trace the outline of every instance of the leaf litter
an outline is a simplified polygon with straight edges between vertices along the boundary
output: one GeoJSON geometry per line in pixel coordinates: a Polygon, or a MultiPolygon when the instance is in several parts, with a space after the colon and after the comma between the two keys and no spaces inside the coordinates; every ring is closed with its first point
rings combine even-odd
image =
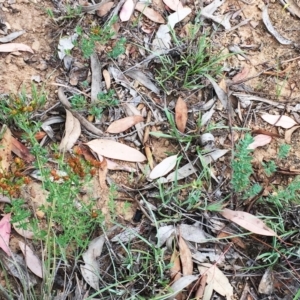
{"type": "MultiPolygon", "coordinates": [[[[297,155],[297,102],[297,86],[288,77],[281,81],[280,76],[288,70],[295,74],[293,62],[298,57],[292,48],[288,56],[285,52],[290,44],[297,44],[293,30],[282,30],[283,19],[291,17],[281,7],[278,19],[273,22],[280,5],[270,3],[268,9],[256,0],[250,3],[241,2],[239,7],[230,1],[215,0],[198,7],[191,3],[157,0],[150,3],[121,0],[120,5],[107,1],[97,4],[85,3],[80,13],[84,34],[76,30],[66,21],[66,28],[56,38],[59,55],[70,68],[57,69],[56,81],[59,99],[66,110],[65,136],[59,121],[40,128],[43,147],[57,143],[66,160],[78,156],[94,168],[88,190],[86,185],[76,196],[73,209],[83,209],[82,200],[92,198],[93,206],[83,213],[91,214],[92,221],[101,209],[104,216],[104,224],[109,228],[112,221],[137,222],[112,237],[98,227],[88,239],[99,235],[97,247],[86,246],[82,255],[85,265],[81,265],[81,274],[88,285],[98,291],[100,279],[112,283],[110,269],[104,262],[114,251],[120,270],[126,264],[129,253],[133,253],[136,271],[141,266],[140,257],[135,255],[137,248],[130,252],[125,250],[146,234],[150,239],[154,230],[158,238],[150,241],[156,248],[165,250],[164,263],[175,262],[168,288],[174,289],[172,294],[187,300],[190,291],[195,294],[200,282],[199,294],[207,300],[218,294],[228,299],[233,296],[231,281],[250,256],[253,261],[257,258],[248,248],[253,244],[252,236],[242,236],[246,229],[249,233],[278,238],[276,233],[258,218],[262,202],[278,192],[276,187],[283,188],[291,178],[279,177],[276,171],[271,179],[256,161],[258,157],[266,164],[273,159],[279,167],[280,161],[275,155],[285,138],[297,155]],[[214,32],[212,55],[216,49],[235,45],[238,54],[229,57],[221,76],[211,77],[209,72],[201,80],[202,90],[186,91],[181,85],[178,76],[168,82],[168,94],[157,79],[155,70],[162,65],[160,54],[175,63],[184,57],[186,48],[195,44],[186,42],[191,29],[198,24],[214,32]],[[237,128],[250,129],[255,140],[246,147],[252,150],[255,176],[251,175],[251,182],[263,183],[263,199],[257,199],[253,195],[244,201],[241,195],[231,190],[231,162],[236,144],[245,137],[237,128]],[[92,32],[97,32],[97,26],[89,28],[89,24],[101,24],[101,30],[112,15],[120,19],[113,26],[118,29],[111,41],[97,44],[90,60],[83,60],[80,53],[83,40],[92,32]],[[93,103],[109,90],[115,90],[119,105],[106,105],[99,118],[90,115],[93,103]],[[121,35],[127,39],[124,52],[115,59],[107,60],[105,56],[116,46],[121,35]],[[74,109],[74,95],[84,95],[85,105],[81,110],[74,109]],[[73,83],[69,70],[81,64],[90,72],[78,71],[73,83]],[[238,263],[234,258],[236,254],[234,247],[240,247],[246,255],[238,263]],[[129,202],[133,210],[128,220],[124,213],[129,202]],[[275,95],[274,81],[281,87],[282,95],[275,95]],[[282,56],[276,63],[272,55],[279,49],[282,56]],[[177,47],[175,36],[184,40],[183,47],[177,47]],[[239,235],[243,244],[234,241],[234,235],[239,235]],[[231,222],[220,219],[218,212],[231,222]],[[266,26],[255,27],[262,20],[266,26]],[[264,134],[263,130],[272,131],[272,135],[264,134]],[[138,221],[139,210],[143,220],[138,221]],[[266,34],[267,29],[275,38],[266,34]],[[262,133],[254,133],[259,127],[262,133]],[[171,112],[166,118],[165,110],[171,112]],[[110,215],[113,210],[118,216],[110,215]],[[235,33],[229,38],[228,32],[235,33]],[[149,185],[147,179],[154,180],[149,185]],[[220,200],[225,208],[221,209],[220,200]],[[148,135],[155,131],[155,136],[148,135]]],[[[2,141],[4,148],[1,166],[7,173],[15,168],[16,155],[26,164],[21,170],[22,177],[30,173],[36,164],[31,147],[23,133],[8,122],[13,138],[2,141]]],[[[31,202],[39,224],[44,226],[48,215],[38,214],[47,203],[47,196],[40,194],[41,202],[35,196],[27,197],[23,208],[28,209],[31,202]]],[[[33,231],[17,228],[21,223],[13,222],[14,234],[25,237],[26,248],[36,249],[33,231]]],[[[69,174],[58,171],[54,157],[50,154],[47,164],[58,172],[48,175],[54,183],[62,184],[69,174]]],[[[280,293],[279,288],[264,288],[261,276],[255,274],[252,285],[261,283],[259,290],[260,294],[280,293]]],[[[19,50],[26,49],[28,28],[25,34],[16,37],[19,50]]],[[[42,116],[41,120],[61,115],[61,107],[50,110],[42,116]]],[[[144,283],[146,298],[154,295],[150,283],[144,283]]],[[[18,58],[7,55],[6,62],[8,70],[18,58]]],[[[43,190],[45,174],[39,174],[36,184],[43,190]]],[[[36,66],[25,53],[15,53],[25,59],[25,64],[36,66]]],[[[60,223],[52,223],[52,230],[61,233],[60,223]]],[[[36,43],[29,48],[39,57],[40,53],[36,43]]],[[[7,238],[14,256],[13,238],[7,238]]],[[[143,240],[150,255],[154,250],[143,240]]],[[[22,63],[18,61],[18,71],[22,74],[22,63]]],[[[247,291],[245,281],[241,280],[240,285],[247,291]]],[[[263,252],[271,251],[260,244],[263,252]]],[[[240,297],[243,292],[236,288],[236,292],[240,297]]],[[[131,292],[139,290],[135,285],[131,292]]],[[[10,203],[16,200],[7,197],[10,203]]],[[[57,24],[62,20],[55,17],[57,24]]],[[[269,246],[272,240],[266,240],[269,246]]]]}

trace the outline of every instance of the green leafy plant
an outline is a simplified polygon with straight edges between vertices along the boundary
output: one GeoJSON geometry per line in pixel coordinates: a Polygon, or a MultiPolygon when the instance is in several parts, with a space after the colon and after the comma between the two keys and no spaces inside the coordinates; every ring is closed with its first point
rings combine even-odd
{"type": "Polygon", "coordinates": [[[120,55],[125,53],[125,48],[126,38],[123,37],[117,41],[114,47],[111,52],[108,53],[108,56],[114,59],[115,59],[120,55]]]}
{"type": "MultiPolygon", "coordinates": [[[[115,34],[115,30],[114,32],[113,26],[117,21],[117,16],[112,17],[108,23],[103,26],[104,27],[96,26],[92,27],[88,33],[84,35],[82,27],[78,26],[76,28],[76,32],[80,37],[77,43],[78,46],[81,50],[83,54],[84,58],[89,58],[93,53],[97,42],[102,44],[106,44],[115,34]]],[[[124,38],[119,41],[120,43],[115,50],[114,55],[116,55],[122,51],[125,43],[124,38]]]]}
{"type": "Polygon", "coordinates": [[[262,163],[262,165],[267,176],[271,176],[276,170],[277,168],[275,162],[272,160],[266,163],[262,163]]]}
{"type": "Polygon", "coordinates": [[[252,158],[250,154],[253,151],[247,148],[254,141],[251,135],[247,133],[244,138],[245,139],[240,140],[236,147],[235,152],[234,159],[231,164],[233,171],[232,179],[231,183],[235,192],[243,192],[250,187],[251,183],[250,178],[253,172],[253,170],[251,162],[252,158]]]}
{"type": "Polygon", "coordinates": [[[287,157],[290,150],[291,146],[287,144],[281,144],[279,148],[278,154],[278,158],[281,159],[283,159],[287,157]]]}
{"type": "Polygon", "coordinates": [[[109,107],[117,106],[119,103],[118,99],[115,96],[115,92],[112,90],[110,90],[106,93],[102,92],[97,95],[97,101],[92,102],[88,102],[84,96],[78,94],[73,96],[70,101],[73,109],[86,111],[87,110],[89,114],[93,116],[98,119],[100,119],[104,110],[109,107]]]}

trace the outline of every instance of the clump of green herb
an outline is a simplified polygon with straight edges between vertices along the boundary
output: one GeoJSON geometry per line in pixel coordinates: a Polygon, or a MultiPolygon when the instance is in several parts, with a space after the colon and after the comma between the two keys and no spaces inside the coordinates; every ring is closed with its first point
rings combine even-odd
{"type": "Polygon", "coordinates": [[[119,103],[118,99],[116,99],[114,90],[110,90],[106,93],[102,92],[97,95],[97,101],[95,101],[91,103],[86,100],[84,96],[80,95],[76,95],[72,97],[71,102],[72,108],[80,111],[81,110],[87,110],[89,114],[94,116],[94,117],[98,119],[101,118],[103,112],[106,108],[114,106],[117,106],[119,103]]]}
{"type": "Polygon", "coordinates": [[[247,148],[254,141],[251,135],[247,133],[244,138],[244,139],[240,140],[236,147],[234,160],[232,162],[233,175],[232,178],[232,185],[235,192],[242,192],[246,190],[250,185],[250,177],[253,172],[253,170],[251,162],[252,158],[250,154],[253,151],[247,148]]]}
{"type": "Polygon", "coordinates": [[[115,59],[120,55],[124,53],[125,53],[125,49],[126,37],[125,39],[124,37],[119,40],[118,40],[116,44],[112,50],[112,51],[108,53],[108,56],[114,59],[115,59]]]}
{"type": "Polygon", "coordinates": [[[161,61],[161,67],[156,69],[156,79],[161,86],[166,90],[168,89],[168,85],[172,85],[174,81],[178,82],[178,85],[182,86],[187,89],[203,88],[203,78],[208,75],[209,75],[213,78],[221,74],[223,69],[221,62],[227,57],[218,53],[214,53],[212,50],[212,46],[210,41],[206,34],[199,35],[200,26],[195,24],[187,41],[179,41],[173,32],[173,38],[179,49],[184,44],[188,44],[185,50],[181,53],[177,55],[163,55],[159,57],[161,61]]]}
{"type": "Polygon", "coordinates": [[[270,161],[266,163],[262,163],[262,165],[267,176],[271,176],[276,170],[277,169],[276,165],[274,161],[270,161]]]}
{"type": "Polygon", "coordinates": [[[291,146],[286,144],[281,144],[279,148],[278,157],[279,159],[283,159],[287,157],[290,150],[291,146]]]}
{"type": "MultiPolygon", "coordinates": [[[[117,21],[117,17],[115,16],[105,25],[103,27],[97,26],[93,27],[88,34],[84,35],[83,33],[83,29],[79,26],[76,27],[76,32],[80,37],[79,41],[77,44],[78,46],[81,50],[83,54],[84,58],[89,58],[93,53],[95,48],[96,42],[98,42],[102,44],[106,44],[115,34],[115,32],[113,28],[113,26],[117,21]]],[[[118,47],[122,50],[122,46],[125,47],[122,44],[118,47]]]]}

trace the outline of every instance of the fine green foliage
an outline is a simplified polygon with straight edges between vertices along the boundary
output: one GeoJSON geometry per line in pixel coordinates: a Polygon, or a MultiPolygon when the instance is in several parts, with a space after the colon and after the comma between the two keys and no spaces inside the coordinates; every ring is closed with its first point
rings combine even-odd
{"type": "Polygon", "coordinates": [[[79,94],[72,97],[70,103],[71,101],[72,108],[79,111],[83,110],[84,111],[88,111],[88,113],[98,119],[100,119],[104,110],[110,107],[117,106],[119,103],[118,99],[115,96],[115,92],[112,90],[110,90],[106,93],[102,92],[97,95],[97,101],[95,101],[91,103],[87,101],[85,97],[79,94]]]}
{"type": "Polygon", "coordinates": [[[186,49],[179,53],[173,57],[169,55],[160,56],[161,63],[162,65],[156,69],[156,79],[161,86],[167,91],[168,90],[168,86],[175,82],[180,86],[190,90],[204,87],[203,86],[203,78],[208,74],[214,78],[221,74],[223,69],[221,63],[226,57],[220,53],[213,53],[211,42],[206,34],[200,34],[200,25],[192,25],[190,31],[189,37],[185,40],[179,41],[173,31],[173,38],[179,49],[186,49]]]}
{"type": "MultiPolygon", "coordinates": [[[[106,44],[115,34],[115,31],[114,31],[112,26],[117,22],[117,16],[115,16],[106,24],[102,27],[98,26],[92,27],[88,33],[84,34],[82,27],[78,26],[76,28],[76,32],[79,36],[80,37],[78,43],[77,41],[77,45],[81,50],[84,58],[88,58],[93,54],[97,42],[102,44],[106,44]]],[[[116,50],[114,55],[118,54],[123,49],[125,43],[124,39],[120,39],[121,43],[116,50]]]]}
{"type": "Polygon", "coordinates": [[[247,133],[243,139],[238,142],[235,152],[234,159],[231,164],[233,170],[232,181],[231,181],[234,191],[238,193],[243,192],[250,187],[251,182],[250,181],[250,176],[252,175],[253,171],[251,162],[252,158],[250,154],[253,150],[248,149],[249,144],[253,142],[253,139],[251,135],[247,133]]]}
{"type": "Polygon", "coordinates": [[[271,176],[274,172],[276,172],[277,167],[276,166],[275,162],[273,161],[274,160],[270,161],[266,163],[262,163],[262,165],[267,176],[271,176]]]}
{"type": "Polygon", "coordinates": [[[111,58],[115,59],[120,55],[125,53],[125,48],[126,38],[123,37],[119,40],[118,40],[111,52],[108,53],[108,56],[111,58]]]}
{"type": "Polygon", "coordinates": [[[278,154],[278,158],[281,159],[283,159],[287,157],[290,150],[291,146],[287,144],[281,144],[279,148],[278,154]]]}
{"type": "Polygon", "coordinates": [[[283,189],[281,188],[279,189],[270,196],[266,200],[276,205],[277,207],[282,208],[286,205],[290,205],[294,204],[299,205],[300,203],[300,178],[298,175],[292,182],[283,189]]]}
{"type": "MultiPolygon", "coordinates": [[[[0,116],[0,121],[14,127],[23,132],[23,141],[27,143],[35,159],[33,165],[39,177],[42,187],[46,192],[46,203],[38,208],[44,216],[43,222],[38,220],[23,197],[7,194],[11,199],[11,204],[5,206],[5,212],[12,212],[12,223],[18,222],[18,227],[32,231],[35,239],[42,243],[44,258],[43,265],[46,281],[41,292],[44,295],[51,295],[53,282],[56,271],[56,258],[67,263],[69,256],[79,257],[81,249],[85,249],[90,240],[94,229],[102,226],[104,218],[100,211],[92,215],[96,199],[89,197],[89,201],[80,203],[78,197],[83,187],[92,190],[91,183],[93,166],[75,154],[67,157],[60,153],[56,144],[49,148],[40,145],[35,136],[40,130],[41,124],[33,120],[39,106],[46,101],[45,93],[40,93],[33,87],[31,96],[26,96],[25,90],[19,95],[11,95],[0,100],[0,108],[3,113],[0,116]],[[60,176],[58,172],[63,172],[60,176]]],[[[7,189],[11,186],[5,182],[9,179],[15,190],[21,189],[24,179],[29,183],[27,176],[21,181],[15,172],[9,177],[10,173],[1,176],[0,186],[7,189]]],[[[26,166],[18,157],[14,164],[26,166]]],[[[36,297],[41,299],[46,297],[36,297]]]]}

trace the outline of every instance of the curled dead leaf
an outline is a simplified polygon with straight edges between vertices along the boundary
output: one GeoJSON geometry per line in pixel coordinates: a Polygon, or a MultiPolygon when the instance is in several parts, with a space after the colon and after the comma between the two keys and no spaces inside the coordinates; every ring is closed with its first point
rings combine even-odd
{"type": "Polygon", "coordinates": [[[12,224],[15,231],[20,235],[28,239],[33,239],[34,235],[34,234],[31,230],[27,229],[24,229],[20,228],[20,224],[19,222],[15,222],[12,224]]]}
{"type": "Polygon", "coordinates": [[[106,89],[109,90],[111,86],[111,78],[109,72],[105,69],[102,74],[105,81],[106,89]]]}
{"type": "Polygon", "coordinates": [[[11,256],[11,251],[9,247],[9,242],[11,230],[11,222],[10,224],[11,218],[11,213],[7,213],[9,214],[4,215],[0,221],[0,248],[9,256],[11,256]]]}
{"type": "Polygon", "coordinates": [[[0,52],[11,52],[22,51],[26,51],[32,53],[34,53],[34,51],[28,46],[24,44],[20,43],[6,43],[8,44],[4,44],[0,45],[0,52]]]}
{"type": "Polygon", "coordinates": [[[203,263],[199,266],[198,267],[199,271],[202,275],[205,274],[207,275],[207,279],[206,283],[207,283],[206,289],[210,286],[211,288],[221,295],[226,297],[227,300],[231,300],[233,296],[233,288],[229,282],[228,278],[224,275],[224,273],[215,265],[213,265],[209,263],[203,263]]]}
{"type": "Polygon", "coordinates": [[[74,145],[79,137],[81,133],[81,129],[80,122],[74,117],[70,111],[66,110],[66,114],[65,133],[64,137],[62,140],[59,147],[60,151],[67,151],[71,149],[74,145]]]}
{"type": "Polygon", "coordinates": [[[143,122],[144,118],[140,115],[133,115],[135,116],[131,116],[123,118],[113,122],[107,129],[107,132],[110,133],[120,133],[125,131],[138,123],[143,122]]]}
{"type": "Polygon", "coordinates": [[[176,125],[177,127],[180,132],[184,133],[185,130],[188,117],[188,111],[187,106],[184,100],[180,97],[179,97],[176,103],[175,110],[175,119],[176,125]]]}
{"type": "Polygon", "coordinates": [[[190,275],[194,274],[193,273],[193,264],[192,255],[191,251],[188,246],[184,239],[180,236],[179,235],[178,246],[179,244],[180,259],[182,267],[182,272],[183,276],[190,275]]]}
{"type": "Polygon", "coordinates": [[[97,15],[101,17],[105,16],[111,9],[114,5],[114,2],[106,2],[108,3],[104,3],[97,11],[97,15]]]}
{"type": "Polygon", "coordinates": [[[291,144],[291,139],[293,132],[299,128],[300,126],[295,126],[285,132],[285,141],[287,144],[291,144]]]}
{"type": "Polygon", "coordinates": [[[35,159],[35,158],[30,152],[28,148],[16,139],[13,136],[11,140],[12,146],[12,152],[16,155],[21,158],[26,162],[29,163],[34,161],[35,159]]]}
{"type": "Polygon", "coordinates": [[[20,241],[19,242],[19,246],[25,258],[25,261],[28,268],[36,275],[41,278],[43,278],[43,271],[42,264],[39,258],[37,257],[29,246],[20,241]]]}
{"type": "Polygon", "coordinates": [[[157,12],[153,9],[148,7],[147,4],[140,2],[138,2],[135,7],[135,10],[137,10],[147,17],[149,19],[153,21],[153,22],[160,23],[165,23],[165,21],[163,17],[157,12]]]}
{"type": "Polygon", "coordinates": [[[170,261],[172,265],[170,269],[170,274],[171,280],[175,282],[176,281],[181,277],[181,270],[180,257],[179,253],[175,248],[172,254],[171,259],[170,261]]]}

